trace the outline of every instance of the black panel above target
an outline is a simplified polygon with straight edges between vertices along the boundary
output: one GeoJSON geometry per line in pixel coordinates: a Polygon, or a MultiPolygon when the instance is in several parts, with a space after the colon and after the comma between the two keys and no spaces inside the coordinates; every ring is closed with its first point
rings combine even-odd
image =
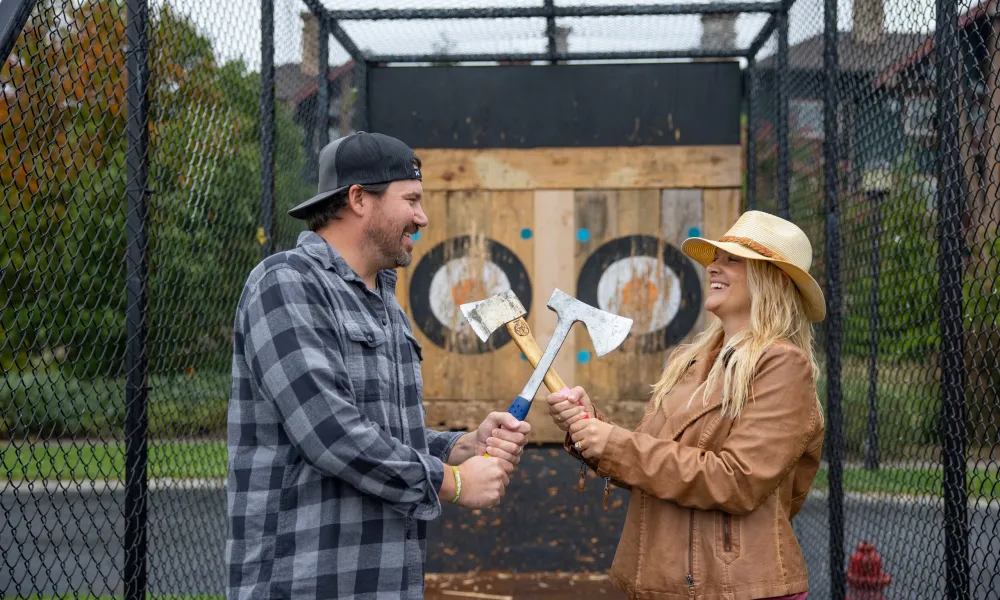
{"type": "Polygon", "coordinates": [[[396,136],[415,148],[500,148],[731,145],[740,144],[740,102],[743,84],[738,62],[719,62],[588,65],[516,65],[473,67],[376,67],[369,70],[369,119],[371,130],[396,136]]]}
{"type": "Polygon", "coordinates": [[[498,329],[484,344],[474,333],[460,310],[462,304],[477,301],[510,290],[514,291],[528,312],[531,307],[532,289],[525,266],[511,250],[497,241],[487,238],[464,235],[448,239],[435,246],[420,259],[414,268],[409,289],[409,303],[413,322],[432,343],[444,349],[462,354],[479,354],[493,351],[512,341],[505,328],[498,329]]]}
{"type": "Polygon", "coordinates": [[[634,340],[633,344],[625,346],[641,353],[651,353],[663,351],[678,343],[694,328],[702,305],[702,290],[700,280],[692,262],[676,247],[657,237],[645,235],[631,235],[613,239],[600,246],[588,257],[578,276],[577,295],[581,301],[609,312],[633,318],[634,322],[630,337],[634,340]]]}

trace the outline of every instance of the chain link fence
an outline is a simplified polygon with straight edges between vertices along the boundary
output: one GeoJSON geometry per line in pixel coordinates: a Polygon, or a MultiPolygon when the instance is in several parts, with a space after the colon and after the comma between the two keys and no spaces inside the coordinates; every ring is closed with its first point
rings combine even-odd
{"type": "Polygon", "coordinates": [[[798,0],[790,11],[787,57],[780,57],[779,44],[764,44],[757,59],[756,119],[758,208],[788,215],[816,240],[817,273],[838,289],[839,317],[827,322],[822,335],[829,375],[823,383],[831,424],[824,454],[829,468],[817,479],[817,488],[795,525],[806,554],[830,556],[826,564],[810,561],[810,589],[819,596],[841,598],[869,549],[857,544],[869,541],[880,556],[889,598],[1000,598],[998,435],[996,304],[995,297],[1000,135],[997,116],[1000,26],[995,3],[893,1],[840,3],[838,14],[817,0],[798,0]],[[781,140],[780,125],[763,115],[788,115],[787,137],[781,140]],[[840,237],[835,253],[824,247],[829,233],[840,237]],[[787,147],[787,176],[781,176],[781,145],[787,147]],[[768,144],[778,130],[777,149],[768,144]]]}
{"type": "Polygon", "coordinates": [[[0,366],[0,455],[7,478],[0,485],[0,596],[183,594],[215,597],[224,591],[226,428],[232,313],[246,274],[262,256],[292,246],[301,227],[284,213],[315,190],[317,153],[327,141],[366,125],[366,68],[373,63],[451,64],[460,61],[742,57],[745,62],[746,206],[787,216],[814,240],[815,272],[829,294],[831,317],[817,333],[826,376],[819,383],[828,418],[823,467],[795,527],[809,566],[811,597],[840,599],[867,576],[857,569],[874,546],[889,577],[886,598],[1000,598],[1000,379],[997,280],[1000,261],[1000,21],[995,0],[738,3],[701,5],[719,19],[654,3],[504,2],[489,16],[471,16],[459,0],[426,2],[415,19],[409,1],[333,3],[313,0],[203,1],[6,1],[0,9],[24,15],[0,70],[0,366]]]}

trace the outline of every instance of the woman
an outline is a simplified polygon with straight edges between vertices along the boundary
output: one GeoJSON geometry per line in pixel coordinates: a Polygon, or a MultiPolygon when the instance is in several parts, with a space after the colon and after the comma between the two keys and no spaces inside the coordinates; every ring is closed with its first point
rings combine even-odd
{"type": "Polygon", "coordinates": [[[802,506],[819,465],[824,425],[815,385],[817,368],[813,355],[811,323],[825,319],[825,301],[819,285],[808,273],[813,252],[808,238],[797,226],[771,215],[750,210],[717,242],[694,237],[683,242],[683,252],[706,267],[710,286],[704,308],[717,317],[693,343],[676,349],[655,387],[645,415],[634,432],[615,425],[593,406],[583,389],[564,390],[548,396],[550,415],[567,434],[566,450],[585,461],[596,473],[631,491],[631,501],[610,576],[631,598],[658,599],[688,598],[737,600],[805,598],[808,586],[806,566],[790,522],[802,506]]]}

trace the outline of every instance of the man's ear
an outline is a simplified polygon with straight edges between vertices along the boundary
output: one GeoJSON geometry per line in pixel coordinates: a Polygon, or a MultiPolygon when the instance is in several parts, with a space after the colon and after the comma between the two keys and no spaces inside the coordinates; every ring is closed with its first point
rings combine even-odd
{"type": "Polygon", "coordinates": [[[366,198],[360,185],[355,184],[350,187],[348,191],[347,202],[346,208],[357,216],[362,218],[367,208],[368,197],[366,198]]]}

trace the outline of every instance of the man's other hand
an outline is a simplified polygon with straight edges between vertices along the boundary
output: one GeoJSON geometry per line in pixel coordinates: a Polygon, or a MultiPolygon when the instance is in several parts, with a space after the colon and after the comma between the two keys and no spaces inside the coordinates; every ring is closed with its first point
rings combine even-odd
{"type": "Polygon", "coordinates": [[[469,508],[488,508],[496,506],[505,494],[505,489],[509,482],[509,472],[513,467],[506,461],[499,458],[480,456],[474,456],[458,467],[461,474],[462,492],[456,504],[469,508]]]}
{"type": "Polygon", "coordinates": [[[476,434],[475,456],[481,456],[485,453],[514,465],[519,463],[523,449],[527,442],[531,427],[527,421],[519,421],[511,414],[504,412],[491,412],[478,428],[476,434]]]}

